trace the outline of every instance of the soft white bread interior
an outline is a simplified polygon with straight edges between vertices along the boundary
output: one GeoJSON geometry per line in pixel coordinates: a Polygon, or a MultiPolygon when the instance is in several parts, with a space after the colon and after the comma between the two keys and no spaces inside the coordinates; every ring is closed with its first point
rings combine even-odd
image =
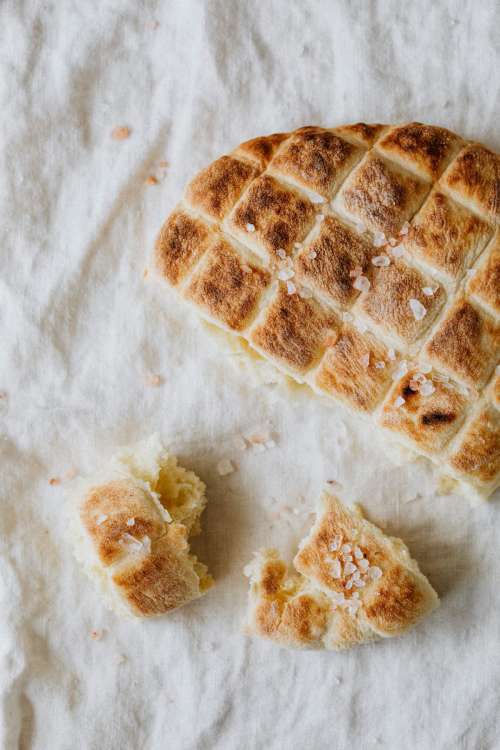
{"type": "Polygon", "coordinates": [[[403,634],[438,606],[438,596],[401,540],[386,535],[378,528],[363,518],[361,511],[349,509],[335,497],[325,493],[321,496],[316,521],[307,538],[303,540],[294,561],[295,572],[290,571],[275,549],[266,549],[259,552],[244,571],[250,579],[249,606],[246,627],[246,633],[269,639],[284,647],[341,650],[381,638],[403,634]]]}
{"type": "Polygon", "coordinates": [[[206,505],[205,485],[194,473],[179,466],[176,458],[165,449],[157,434],[139,443],[120,450],[100,473],[82,482],[76,497],[71,502],[71,529],[75,555],[89,577],[96,582],[108,606],[119,614],[140,618],[164,614],[200,596],[214,583],[206,568],[189,550],[189,537],[200,532],[200,516],[206,505]]]}

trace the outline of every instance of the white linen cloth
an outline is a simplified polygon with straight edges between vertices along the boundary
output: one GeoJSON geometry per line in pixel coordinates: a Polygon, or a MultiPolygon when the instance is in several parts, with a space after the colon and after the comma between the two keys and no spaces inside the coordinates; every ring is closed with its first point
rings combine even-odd
{"type": "Polygon", "coordinates": [[[437,496],[433,470],[424,462],[398,467],[386,460],[383,443],[371,428],[298,392],[292,401],[278,386],[255,386],[208,337],[199,321],[167,289],[143,277],[157,230],[195,171],[246,138],[308,124],[418,120],[440,124],[499,149],[499,3],[443,0],[359,2],[180,0],[176,2],[3,0],[0,4],[0,239],[0,430],[0,743],[9,750],[301,749],[492,750],[500,747],[499,502],[472,509],[459,496],[437,496]],[[404,539],[443,599],[440,609],[409,635],[344,653],[289,652],[241,634],[247,587],[241,571],[256,548],[274,543],[290,556],[311,520],[301,509],[311,510],[325,479],[341,481],[345,500],[361,500],[372,519],[404,539]],[[107,610],[74,561],[68,543],[63,507],[71,486],[66,472],[88,473],[117,447],[158,431],[208,484],[209,503],[197,549],[218,582],[206,597],[166,617],[142,624],[122,622],[107,610]],[[271,420],[279,441],[275,450],[237,452],[230,437],[271,420]],[[214,466],[225,456],[234,460],[238,471],[221,479],[214,466]],[[130,127],[130,139],[118,142],[109,135],[118,124],[130,127]],[[161,159],[170,163],[158,185],[144,184],[148,175],[162,176],[161,159]],[[153,373],[164,379],[158,388],[147,383],[153,373]],[[90,638],[93,628],[104,632],[100,641],[90,638]]]}

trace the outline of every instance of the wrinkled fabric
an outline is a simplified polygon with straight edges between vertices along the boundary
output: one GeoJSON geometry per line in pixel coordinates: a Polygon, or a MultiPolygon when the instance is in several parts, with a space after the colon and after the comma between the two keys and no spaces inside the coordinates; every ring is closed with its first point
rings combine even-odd
{"type": "Polygon", "coordinates": [[[443,125],[498,149],[500,13],[496,2],[368,2],[181,0],[177,2],[4,0],[0,4],[0,392],[0,747],[44,750],[285,749],[495,750],[500,747],[499,624],[499,499],[473,510],[458,495],[438,496],[433,468],[423,461],[396,467],[372,427],[297,390],[291,396],[280,385],[257,386],[249,373],[211,339],[194,314],[150,276],[144,278],[155,236],[190,175],[245,138],[313,123],[329,126],[358,120],[392,122],[414,119],[443,125]],[[289,558],[309,525],[315,498],[328,478],[341,482],[343,499],[362,502],[370,518],[406,541],[443,600],[440,609],[407,636],[345,653],[289,652],[242,635],[247,583],[241,571],[257,548],[276,544],[289,558]],[[100,464],[115,448],[157,431],[207,484],[209,501],[196,549],[218,581],[206,597],[166,617],[144,623],[121,621],[107,609],[72,557],[64,509],[74,471],[84,475],[100,464]],[[269,424],[276,435],[276,449],[238,451],[233,437],[269,424]],[[220,478],[215,466],[224,457],[234,461],[236,472],[220,478]],[[129,126],[130,138],[119,142],[110,137],[115,126],[129,126]]]}

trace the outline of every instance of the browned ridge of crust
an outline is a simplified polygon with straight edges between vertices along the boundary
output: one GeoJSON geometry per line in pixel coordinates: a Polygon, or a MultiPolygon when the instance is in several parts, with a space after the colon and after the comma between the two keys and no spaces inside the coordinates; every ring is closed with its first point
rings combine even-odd
{"type": "Polygon", "coordinates": [[[309,126],[290,132],[249,139],[196,175],[160,233],[155,252],[157,272],[211,322],[237,334],[275,366],[355,412],[370,415],[388,436],[429,457],[459,480],[462,487],[484,497],[500,483],[499,475],[485,481],[477,471],[459,470],[452,454],[454,444],[467,434],[479,399],[498,409],[493,382],[500,351],[500,156],[483,145],[466,141],[445,128],[413,122],[398,126],[360,123],[332,128],[309,126]],[[424,368],[425,395],[409,385],[408,371],[420,378],[424,368]]]}

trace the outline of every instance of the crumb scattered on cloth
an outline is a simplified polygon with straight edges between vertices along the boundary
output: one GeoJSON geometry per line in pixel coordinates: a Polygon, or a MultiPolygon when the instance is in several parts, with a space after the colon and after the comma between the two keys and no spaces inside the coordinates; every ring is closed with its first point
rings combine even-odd
{"type": "Polygon", "coordinates": [[[234,355],[222,353],[193,314],[144,272],[155,235],[189,176],[238,142],[256,135],[311,124],[416,119],[441,124],[500,149],[498,87],[500,14],[497,3],[306,0],[253,2],[206,0],[39,3],[32,0],[4,0],[0,5],[0,227],[2,263],[0,278],[0,599],[0,747],[40,750],[293,749],[492,750],[499,747],[500,719],[498,586],[500,530],[498,501],[471,511],[458,496],[437,497],[432,471],[424,462],[398,467],[385,460],[383,445],[370,428],[295,391],[290,401],[278,385],[255,386],[234,355]],[[240,635],[248,585],[241,572],[257,547],[274,544],[290,555],[311,523],[312,502],[326,480],[341,482],[346,500],[361,500],[370,518],[404,539],[443,599],[441,608],[407,637],[358,649],[346,654],[290,653],[240,635]],[[208,485],[209,502],[198,552],[214,573],[218,585],[207,596],[166,618],[140,625],[120,621],[104,609],[99,596],[79,570],[68,547],[63,505],[74,475],[89,472],[117,447],[149,434],[157,429],[208,485]],[[241,441],[270,423],[277,438],[273,450],[241,449],[241,441]],[[220,477],[216,466],[225,459],[238,470],[220,477]],[[149,174],[159,181],[153,190],[144,187],[149,174]]]}

